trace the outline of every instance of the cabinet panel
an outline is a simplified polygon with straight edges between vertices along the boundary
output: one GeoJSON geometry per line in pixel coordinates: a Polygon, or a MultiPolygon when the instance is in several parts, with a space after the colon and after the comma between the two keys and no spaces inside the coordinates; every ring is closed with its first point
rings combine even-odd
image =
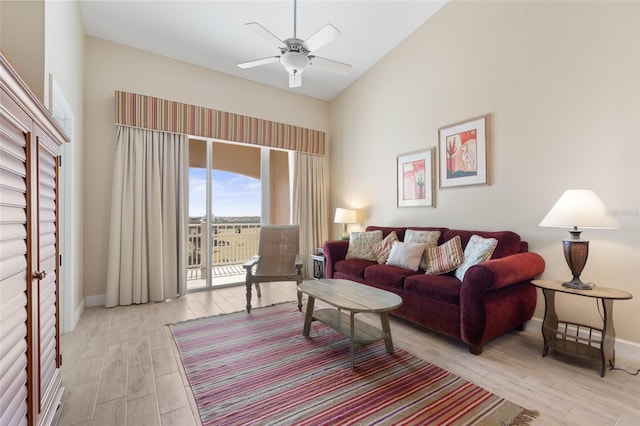
{"type": "Polygon", "coordinates": [[[15,425],[27,422],[28,402],[28,373],[29,369],[28,346],[28,336],[27,279],[29,262],[28,255],[29,239],[27,195],[27,137],[19,126],[7,117],[4,109],[0,109],[1,120],[0,143],[0,179],[1,194],[0,203],[0,289],[0,393],[0,425],[15,425]]]}
{"type": "Polygon", "coordinates": [[[49,418],[53,417],[58,399],[55,394],[59,392],[61,377],[59,373],[59,318],[58,277],[59,273],[58,229],[58,212],[57,207],[58,193],[58,148],[41,129],[34,129],[37,164],[34,178],[37,208],[33,210],[36,217],[31,216],[38,227],[34,234],[36,240],[33,245],[36,255],[33,260],[34,266],[34,308],[37,312],[38,323],[34,325],[36,350],[35,348],[36,363],[38,371],[36,396],[39,410],[38,423],[49,423],[49,418]],[[36,272],[43,274],[39,277],[35,276],[36,272]]]}

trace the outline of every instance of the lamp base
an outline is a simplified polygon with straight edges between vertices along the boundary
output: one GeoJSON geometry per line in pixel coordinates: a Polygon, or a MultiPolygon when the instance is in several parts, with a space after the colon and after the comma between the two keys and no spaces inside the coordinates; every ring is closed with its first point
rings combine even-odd
{"type": "Polygon", "coordinates": [[[581,281],[579,277],[574,277],[571,281],[562,283],[562,286],[568,288],[584,290],[592,290],[594,286],[595,285],[585,283],[581,281]]]}
{"type": "Polygon", "coordinates": [[[345,222],[343,225],[343,232],[339,238],[341,240],[350,240],[350,235],[347,229],[347,225],[345,222]]]}
{"type": "Polygon", "coordinates": [[[592,286],[581,281],[580,276],[588,258],[589,245],[589,241],[580,239],[580,235],[581,231],[576,228],[570,231],[572,238],[568,240],[563,240],[563,250],[565,258],[573,277],[571,281],[563,283],[564,287],[575,289],[588,290],[592,289],[592,286]]]}

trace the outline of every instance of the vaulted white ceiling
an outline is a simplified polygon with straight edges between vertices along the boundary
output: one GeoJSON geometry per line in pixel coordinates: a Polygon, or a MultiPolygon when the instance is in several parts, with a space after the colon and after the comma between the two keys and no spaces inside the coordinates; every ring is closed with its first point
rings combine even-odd
{"type": "Polygon", "coordinates": [[[245,26],[249,22],[258,22],[282,40],[293,37],[294,0],[280,1],[231,1],[193,1],[183,0],[161,1],[100,1],[89,0],[79,2],[86,34],[99,38],[194,64],[286,90],[330,101],[427,20],[445,4],[447,0],[386,0],[357,0],[353,1],[331,0],[299,0],[297,4],[297,36],[304,40],[329,22],[342,32],[337,39],[313,52],[318,56],[351,64],[352,70],[346,75],[311,66],[302,74],[302,87],[292,89],[288,88],[288,75],[280,63],[274,63],[251,69],[239,69],[238,63],[280,54],[279,50],[245,26]]]}

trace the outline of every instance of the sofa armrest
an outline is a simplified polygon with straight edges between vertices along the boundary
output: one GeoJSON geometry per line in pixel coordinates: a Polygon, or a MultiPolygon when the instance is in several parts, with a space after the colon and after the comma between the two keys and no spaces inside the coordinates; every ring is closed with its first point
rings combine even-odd
{"type": "Polygon", "coordinates": [[[325,257],[325,278],[333,278],[334,273],[335,269],[335,263],[341,260],[344,260],[346,256],[348,250],[349,242],[348,240],[338,240],[334,241],[326,241],[323,246],[323,253],[325,257]]]}
{"type": "Polygon", "coordinates": [[[533,279],[538,276],[544,271],[545,265],[544,259],[538,254],[531,252],[524,252],[511,255],[502,258],[489,260],[480,264],[475,265],[468,269],[464,277],[463,286],[469,286],[481,291],[495,290],[515,284],[524,281],[533,279]]]}

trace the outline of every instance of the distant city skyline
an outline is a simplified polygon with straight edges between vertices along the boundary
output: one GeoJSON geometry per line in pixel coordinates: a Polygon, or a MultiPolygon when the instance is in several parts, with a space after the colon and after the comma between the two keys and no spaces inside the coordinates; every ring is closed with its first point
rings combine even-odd
{"type": "MultiPolygon", "coordinates": [[[[212,215],[217,216],[233,217],[246,216],[261,216],[261,180],[238,174],[213,169],[212,174],[213,187],[212,192],[212,215]]],[[[189,168],[189,217],[203,216],[206,214],[206,170],[199,168],[189,168]]]]}

